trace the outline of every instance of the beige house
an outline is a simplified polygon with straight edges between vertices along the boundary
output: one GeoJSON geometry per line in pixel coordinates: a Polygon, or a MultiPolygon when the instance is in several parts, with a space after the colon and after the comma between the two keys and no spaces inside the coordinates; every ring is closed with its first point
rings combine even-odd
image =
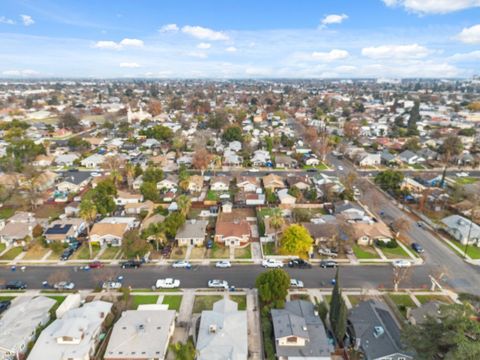
{"type": "Polygon", "coordinates": [[[353,235],[358,245],[368,246],[373,244],[375,240],[386,242],[388,242],[392,239],[392,235],[390,229],[382,222],[369,224],[367,223],[356,223],[352,224],[353,235]]]}
{"type": "Polygon", "coordinates": [[[283,179],[279,176],[274,174],[271,174],[267,175],[262,178],[263,184],[265,189],[269,189],[274,190],[285,188],[285,185],[283,179]]]}
{"type": "Polygon", "coordinates": [[[113,246],[121,246],[123,236],[128,229],[128,223],[95,223],[90,232],[90,239],[92,243],[96,243],[102,246],[109,244],[113,246]]]}
{"type": "Polygon", "coordinates": [[[204,180],[203,176],[197,175],[192,175],[188,180],[188,191],[193,192],[191,193],[196,193],[201,191],[203,187],[204,180]]]}

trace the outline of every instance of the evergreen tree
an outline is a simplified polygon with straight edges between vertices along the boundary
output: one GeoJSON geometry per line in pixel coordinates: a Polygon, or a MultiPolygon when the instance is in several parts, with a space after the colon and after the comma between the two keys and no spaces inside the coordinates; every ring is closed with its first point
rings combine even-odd
{"type": "Polygon", "coordinates": [[[334,289],[333,287],[330,305],[329,319],[331,326],[336,338],[339,345],[342,345],[346,333],[347,319],[347,310],[346,305],[342,296],[339,283],[338,278],[339,273],[337,268],[334,289]]]}

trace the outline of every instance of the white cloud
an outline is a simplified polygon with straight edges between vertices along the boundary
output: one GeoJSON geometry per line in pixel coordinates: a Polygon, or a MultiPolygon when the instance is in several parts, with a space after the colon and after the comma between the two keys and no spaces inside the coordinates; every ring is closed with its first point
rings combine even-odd
{"type": "Polygon", "coordinates": [[[384,4],[390,7],[395,7],[399,6],[404,8],[409,11],[421,14],[443,14],[457,11],[475,7],[480,7],[480,0],[383,0],[384,4]]]}
{"type": "Polygon", "coordinates": [[[27,26],[33,25],[35,22],[31,16],[29,15],[20,15],[21,18],[24,25],[27,26]]]}
{"type": "Polygon", "coordinates": [[[480,43],[480,24],[468,28],[464,28],[458,36],[459,40],[465,43],[471,44],[475,44],[480,43]]]}
{"type": "Polygon", "coordinates": [[[340,60],[348,57],[349,55],[348,51],[344,50],[336,49],[332,49],[331,51],[327,52],[313,52],[310,57],[314,60],[329,62],[337,60],[340,60]]]}
{"type": "Polygon", "coordinates": [[[328,26],[326,25],[335,24],[339,24],[343,22],[344,20],[348,19],[348,16],[345,14],[329,14],[331,15],[326,15],[321,21],[321,28],[328,26]]]}
{"type": "Polygon", "coordinates": [[[119,43],[121,46],[128,47],[142,47],[144,46],[144,42],[142,40],[138,39],[135,39],[125,38],[119,43]]]}
{"type": "Polygon", "coordinates": [[[29,69],[26,69],[22,70],[7,70],[2,72],[2,75],[9,76],[17,76],[15,77],[22,76],[26,77],[38,75],[39,73],[39,72],[29,69]]]}
{"type": "Polygon", "coordinates": [[[374,47],[367,47],[362,49],[361,54],[369,58],[376,59],[413,59],[422,58],[426,56],[430,53],[430,50],[423,46],[416,44],[410,44],[406,45],[386,45],[374,47]]]}
{"type": "Polygon", "coordinates": [[[236,52],[237,50],[237,48],[233,46],[229,46],[231,47],[227,47],[225,50],[225,51],[230,52],[236,52]]]}
{"type": "Polygon", "coordinates": [[[92,46],[95,48],[113,50],[121,50],[122,48],[129,47],[143,47],[144,43],[142,40],[125,38],[118,43],[113,41],[98,41],[92,46]]]}
{"type": "Polygon", "coordinates": [[[15,24],[15,21],[4,16],[0,16],[0,24],[4,24],[13,25],[15,24]]]}
{"type": "Polygon", "coordinates": [[[223,40],[227,40],[230,38],[225,33],[217,31],[215,31],[211,29],[199,26],[187,26],[189,25],[182,27],[182,32],[186,34],[190,35],[196,38],[204,40],[216,41],[223,40]]]}
{"type": "Polygon", "coordinates": [[[340,73],[351,73],[356,70],[357,70],[357,67],[355,66],[348,65],[345,65],[341,66],[335,67],[335,72],[340,73]]]}
{"type": "Polygon", "coordinates": [[[245,74],[248,76],[268,76],[272,74],[272,69],[267,67],[247,67],[245,70],[245,74]]]}
{"type": "Polygon", "coordinates": [[[193,51],[185,53],[187,56],[199,58],[206,58],[208,57],[207,53],[200,51],[193,51]]]}
{"type": "Polygon", "coordinates": [[[450,57],[449,56],[449,60],[454,61],[480,61],[480,50],[476,50],[468,53],[459,53],[455,54],[450,57]]]}
{"type": "Polygon", "coordinates": [[[203,43],[199,43],[197,46],[197,48],[202,49],[207,49],[211,48],[211,44],[202,42],[203,43]]]}
{"type": "Polygon", "coordinates": [[[113,41],[97,41],[94,45],[95,48],[104,49],[119,50],[123,47],[121,45],[113,41]]]}
{"type": "Polygon", "coordinates": [[[179,26],[178,28],[177,24],[171,23],[173,24],[167,24],[162,26],[159,30],[159,32],[163,33],[172,32],[177,32],[179,30],[179,26]]]}
{"type": "Polygon", "coordinates": [[[133,62],[123,62],[119,64],[120,67],[125,68],[138,68],[141,66],[137,63],[133,62]]]}

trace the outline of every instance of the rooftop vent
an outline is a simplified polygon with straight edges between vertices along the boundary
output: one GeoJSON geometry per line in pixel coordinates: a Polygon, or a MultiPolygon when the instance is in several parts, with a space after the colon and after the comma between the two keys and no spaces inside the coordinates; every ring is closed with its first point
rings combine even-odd
{"type": "Polygon", "coordinates": [[[374,329],[374,337],[377,338],[384,334],[384,328],[381,326],[375,326],[374,329]]]}
{"type": "Polygon", "coordinates": [[[216,325],[213,324],[209,326],[209,333],[213,334],[216,333],[217,328],[216,325]]]}

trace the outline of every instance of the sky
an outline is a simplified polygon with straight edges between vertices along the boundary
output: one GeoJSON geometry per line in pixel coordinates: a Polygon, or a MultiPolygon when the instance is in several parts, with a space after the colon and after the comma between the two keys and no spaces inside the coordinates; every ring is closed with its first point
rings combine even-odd
{"type": "Polygon", "coordinates": [[[157,78],[439,78],[467,78],[480,73],[480,0],[200,0],[7,0],[0,0],[0,78],[34,78],[57,77],[86,78],[125,78],[134,77],[157,78]]]}

